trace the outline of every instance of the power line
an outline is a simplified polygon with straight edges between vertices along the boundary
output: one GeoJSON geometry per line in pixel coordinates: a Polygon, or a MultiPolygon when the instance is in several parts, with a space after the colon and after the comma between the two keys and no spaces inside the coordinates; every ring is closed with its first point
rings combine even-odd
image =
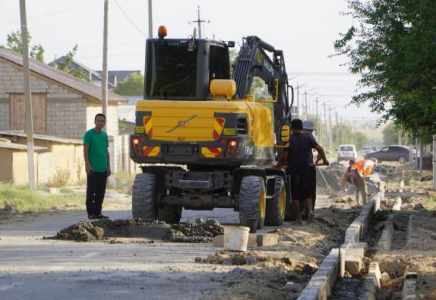
{"type": "Polygon", "coordinates": [[[145,33],[134,23],[126,13],[120,5],[117,0],[115,0],[115,2],[117,6],[122,13],[131,24],[142,36],[146,38],[147,37],[145,33]]]}
{"type": "MultiPolygon", "coordinates": [[[[48,16],[65,12],[67,12],[85,7],[91,6],[94,5],[102,3],[100,1],[98,2],[88,3],[88,4],[80,6],[74,7],[67,9],[56,11],[44,14],[38,15],[31,17],[27,18],[30,19],[35,19],[48,16]]],[[[20,22],[20,20],[13,20],[15,21],[11,21],[4,23],[0,23],[0,26],[16,23],[20,22]]]]}

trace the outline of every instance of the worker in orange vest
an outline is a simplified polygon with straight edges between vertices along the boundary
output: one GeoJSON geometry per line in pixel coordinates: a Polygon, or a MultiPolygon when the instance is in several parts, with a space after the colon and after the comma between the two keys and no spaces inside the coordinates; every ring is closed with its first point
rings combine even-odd
{"type": "Polygon", "coordinates": [[[365,180],[372,172],[373,167],[377,165],[377,159],[373,158],[360,160],[354,163],[351,168],[351,173],[352,181],[356,189],[356,203],[358,204],[365,205],[367,198],[367,186],[365,180]],[[361,195],[362,201],[359,201],[359,194],[361,195]]]}

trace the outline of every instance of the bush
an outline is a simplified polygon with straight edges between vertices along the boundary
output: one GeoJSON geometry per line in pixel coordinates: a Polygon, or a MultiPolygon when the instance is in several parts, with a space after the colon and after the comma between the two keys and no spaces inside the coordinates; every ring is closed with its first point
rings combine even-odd
{"type": "Polygon", "coordinates": [[[70,172],[68,170],[64,169],[58,169],[54,175],[49,181],[47,185],[49,187],[61,187],[66,185],[69,180],[70,176],[70,172]]]}

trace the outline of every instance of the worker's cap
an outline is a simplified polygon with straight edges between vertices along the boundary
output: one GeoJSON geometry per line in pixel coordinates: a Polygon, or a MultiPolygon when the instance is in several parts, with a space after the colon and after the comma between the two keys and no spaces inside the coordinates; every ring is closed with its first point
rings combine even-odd
{"type": "Polygon", "coordinates": [[[304,120],[303,123],[303,129],[311,130],[315,130],[314,122],[311,120],[304,120]]]}
{"type": "Polygon", "coordinates": [[[375,158],[370,158],[370,160],[374,162],[375,166],[376,165],[378,164],[378,160],[375,158]]]}

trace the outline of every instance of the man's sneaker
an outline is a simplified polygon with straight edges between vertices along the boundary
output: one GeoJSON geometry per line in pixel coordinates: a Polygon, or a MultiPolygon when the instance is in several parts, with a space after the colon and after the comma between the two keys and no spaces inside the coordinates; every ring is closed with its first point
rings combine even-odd
{"type": "Polygon", "coordinates": [[[109,218],[109,217],[102,214],[98,214],[100,215],[96,216],[96,218],[101,219],[105,219],[109,218]]]}
{"type": "Polygon", "coordinates": [[[97,218],[99,217],[94,214],[89,214],[88,217],[88,219],[92,220],[97,219],[99,219],[97,218]]]}

